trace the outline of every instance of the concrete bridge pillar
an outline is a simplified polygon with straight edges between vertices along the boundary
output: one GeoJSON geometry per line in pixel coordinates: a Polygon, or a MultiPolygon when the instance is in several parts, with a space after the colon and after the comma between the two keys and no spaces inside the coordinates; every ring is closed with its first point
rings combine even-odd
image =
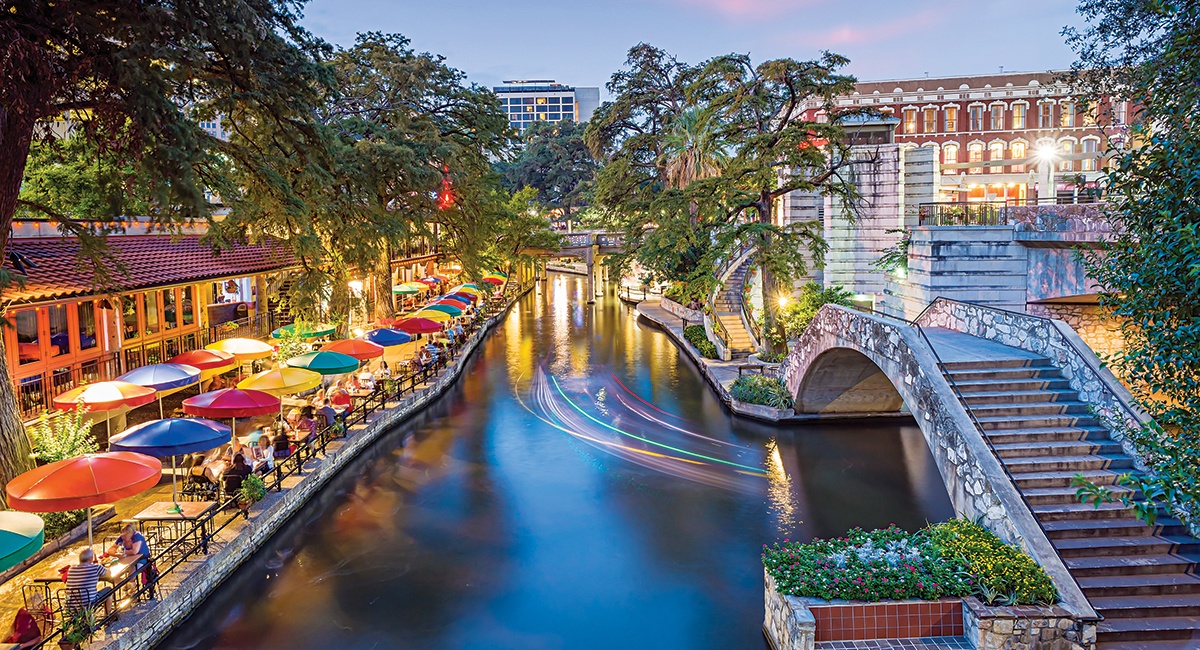
{"type": "Polygon", "coordinates": [[[585,261],[587,276],[587,304],[594,304],[595,292],[596,285],[595,278],[595,247],[590,247],[585,250],[584,262],[585,261]]]}

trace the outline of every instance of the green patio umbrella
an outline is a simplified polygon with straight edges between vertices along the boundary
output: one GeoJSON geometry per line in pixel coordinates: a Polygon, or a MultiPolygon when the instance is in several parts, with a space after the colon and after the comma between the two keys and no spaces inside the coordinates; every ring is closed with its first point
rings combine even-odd
{"type": "Polygon", "coordinates": [[[0,511],[0,571],[9,569],[30,557],[43,546],[44,523],[41,517],[31,513],[11,511],[0,511]]]}
{"type": "Polygon", "coordinates": [[[276,329],[271,334],[272,338],[281,338],[286,334],[291,334],[296,333],[301,339],[313,339],[331,335],[336,331],[336,326],[329,324],[307,324],[303,325],[297,330],[298,324],[294,323],[276,329]]]}
{"type": "Polygon", "coordinates": [[[430,305],[424,308],[423,311],[433,310],[442,312],[455,317],[463,315],[463,310],[446,303],[438,303],[436,304],[430,305]]]}
{"type": "Polygon", "coordinates": [[[289,367],[302,368],[324,375],[333,375],[349,373],[358,369],[359,361],[354,357],[341,353],[329,351],[316,351],[300,355],[287,360],[286,363],[289,367]]]}
{"type": "Polygon", "coordinates": [[[411,282],[407,282],[399,285],[393,286],[392,290],[393,294],[410,295],[414,295],[426,291],[429,287],[423,284],[411,282]]]}

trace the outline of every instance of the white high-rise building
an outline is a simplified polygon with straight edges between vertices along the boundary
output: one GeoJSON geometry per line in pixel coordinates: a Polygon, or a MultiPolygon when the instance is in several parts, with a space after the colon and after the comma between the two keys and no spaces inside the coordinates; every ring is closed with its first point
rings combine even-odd
{"type": "Polygon", "coordinates": [[[521,133],[533,123],[539,121],[557,122],[563,120],[586,122],[599,106],[599,87],[577,88],[557,83],[552,80],[511,80],[493,89],[500,98],[502,104],[508,115],[512,127],[521,133]]]}

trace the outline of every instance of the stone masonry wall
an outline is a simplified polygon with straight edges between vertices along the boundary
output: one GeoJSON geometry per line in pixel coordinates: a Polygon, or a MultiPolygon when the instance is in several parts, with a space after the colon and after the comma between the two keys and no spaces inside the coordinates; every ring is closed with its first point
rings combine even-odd
{"type": "Polygon", "coordinates": [[[347,444],[329,453],[314,470],[268,509],[254,515],[251,523],[237,536],[184,579],[177,589],[167,595],[130,630],[106,646],[104,650],[140,650],[152,647],[166,637],[169,632],[199,607],[213,591],[248,559],[298,510],[364,448],[372,444],[381,436],[440,396],[447,386],[456,381],[476,347],[485,339],[488,332],[507,314],[506,310],[492,317],[476,336],[471,339],[456,362],[430,389],[401,401],[362,431],[349,438],[347,444]]]}
{"type": "Polygon", "coordinates": [[[1029,303],[1025,310],[1032,315],[1055,319],[1062,321],[1074,329],[1095,353],[1102,358],[1123,348],[1124,340],[1119,324],[1108,318],[1098,304],[1061,303],[1029,303]]]}
{"type": "Polygon", "coordinates": [[[981,523],[1005,541],[1023,548],[1052,578],[1070,611],[1092,616],[1090,606],[985,441],[939,370],[933,353],[915,328],[892,320],[828,304],[822,308],[784,362],[782,376],[792,395],[796,397],[807,370],[824,351],[842,347],[860,352],[881,369],[902,396],[921,429],[958,515],[981,523]]]}
{"type": "Polygon", "coordinates": [[[972,597],[963,599],[964,635],[975,650],[1088,650],[1095,647],[1096,629],[1094,625],[1079,626],[1069,612],[1059,607],[990,607],[972,597]]]}

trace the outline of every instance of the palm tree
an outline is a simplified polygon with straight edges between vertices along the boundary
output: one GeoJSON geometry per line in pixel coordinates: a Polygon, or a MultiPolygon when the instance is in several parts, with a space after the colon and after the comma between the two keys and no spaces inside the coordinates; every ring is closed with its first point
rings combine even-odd
{"type": "Polygon", "coordinates": [[[718,176],[728,159],[727,146],[716,129],[710,111],[692,107],[678,116],[665,137],[663,155],[665,159],[664,165],[668,187],[681,190],[694,181],[718,176]]]}

